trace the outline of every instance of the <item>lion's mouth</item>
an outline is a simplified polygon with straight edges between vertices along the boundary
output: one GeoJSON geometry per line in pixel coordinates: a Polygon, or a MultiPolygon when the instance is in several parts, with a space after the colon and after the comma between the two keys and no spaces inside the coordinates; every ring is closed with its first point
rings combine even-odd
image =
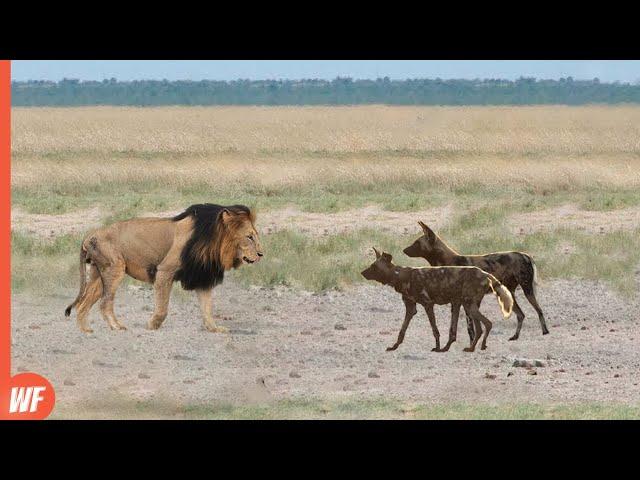
{"type": "Polygon", "coordinates": [[[243,261],[248,264],[252,264],[256,261],[255,260],[251,260],[245,256],[244,258],[243,256],[243,261]]]}

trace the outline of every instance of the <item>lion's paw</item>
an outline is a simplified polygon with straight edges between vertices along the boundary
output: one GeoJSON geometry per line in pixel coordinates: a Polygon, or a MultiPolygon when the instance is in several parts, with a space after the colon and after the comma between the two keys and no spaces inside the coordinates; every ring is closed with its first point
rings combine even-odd
{"type": "Polygon", "coordinates": [[[213,333],[228,333],[229,329],[226,327],[215,325],[205,325],[206,330],[213,333]]]}

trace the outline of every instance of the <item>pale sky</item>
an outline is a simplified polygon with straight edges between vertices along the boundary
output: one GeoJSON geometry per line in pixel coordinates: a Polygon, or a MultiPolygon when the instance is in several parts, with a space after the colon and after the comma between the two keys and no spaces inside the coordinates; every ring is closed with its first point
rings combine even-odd
{"type": "Polygon", "coordinates": [[[160,60],[111,60],[107,61],[89,60],[21,60],[12,62],[12,80],[60,80],[66,77],[83,80],[101,80],[114,77],[120,80],[168,79],[179,80],[292,79],[312,78],[331,79],[339,76],[357,79],[373,79],[387,76],[393,79],[422,78],[501,78],[513,80],[521,76],[543,79],[555,79],[571,76],[575,79],[592,79],[597,76],[602,82],[640,82],[640,61],[630,60],[461,60],[328,60],[160,60]]]}

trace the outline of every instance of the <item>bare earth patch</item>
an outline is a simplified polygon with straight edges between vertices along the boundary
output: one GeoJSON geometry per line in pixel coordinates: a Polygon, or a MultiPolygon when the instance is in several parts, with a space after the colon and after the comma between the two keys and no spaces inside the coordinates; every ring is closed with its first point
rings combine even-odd
{"type": "Polygon", "coordinates": [[[509,226],[512,232],[518,234],[529,234],[541,231],[563,228],[577,229],[589,233],[606,233],[618,230],[633,230],[640,227],[640,207],[636,207],[609,211],[584,211],[573,205],[564,205],[556,208],[519,214],[511,216],[509,220],[509,226]]]}
{"type": "MultiPolygon", "coordinates": [[[[372,285],[314,295],[284,288],[241,288],[231,279],[214,291],[215,312],[223,317],[219,322],[231,329],[231,334],[212,334],[203,330],[196,298],[173,300],[167,320],[158,332],[144,329],[152,306],[152,292],[144,287],[122,288],[115,309],[129,330],[110,332],[96,308],[91,315],[95,334],[86,335],[62,315],[65,306],[75,295],[75,289],[63,297],[34,298],[21,294],[12,297],[12,363],[14,372],[30,370],[46,375],[55,385],[59,409],[82,417],[83,405],[111,398],[161,403],[167,400],[180,405],[227,403],[246,405],[295,398],[359,399],[390,398],[433,404],[456,402],[491,405],[522,403],[636,402],[640,396],[638,339],[638,299],[620,298],[599,282],[551,281],[540,287],[539,299],[547,317],[550,334],[542,337],[538,320],[519,290],[516,294],[527,315],[520,341],[508,342],[515,328],[515,318],[503,321],[493,300],[487,298],[481,309],[495,323],[485,352],[463,353],[469,339],[461,318],[457,341],[448,353],[431,352],[434,342],[424,311],[420,311],[411,324],[404,342],[396,352],[384,351],[394,341],[403,318],[403,304],[393,290],[372,285]],[[514,366],[515,359],[540,359],[544,365],[525,368],[514,366]]],[[[441,333],[446,340],[450,309],[441,306],[435,311],[441,333]]]]}
{"type": "MultiPolygon", "coordinates": [[[[332,213],[322,213],[304,212],[293,207],[265,212],[258,212],[258,227],[261,234],[266,235],[276,233],[283,230],[288,230],[312,236],[334,235],[348,233],[367,228],[378,230],[383,232],[405,234],[413,232],[420,233],[417,221],[421,220],[437,228],[444,226],[453,213],[452,205],[442,207],[412,212],[395,212],[385,210],[378,206],[371,206],[332,213]]],[[[178,214],[182,210],[171,210],[157,213],[148,213],[144,216],[153,216],[170,217],[178,214]]]]}
{"type": "Polygon", "coordinates": [[[42,238],[54,238],[62,235],[71,234],[82,234],[93,228],[101,226],[104,214],[98,206],[90,209],[66,213],[57,215],[45,214],[32,214],[24,211],[19,208],[12,208],[11,215],[11,221],[12,229],[21,233],[31,234],[36,235],[42,238]]]}
{"type": "Polygon", "coordinates": [[[377,206],[369,206],[364,208],[326,214],[302,212],[293,208],[264,213],[260,218],[260,226],[263,232],[268,234],[287,229],[314,236],[341,234],[368,228],[388,233],[407,234],[413,232],[421,232],[416,221],[421,220],[437,228],[441,228],[451,216],[453,210],[451,206],[411,212],[396,212],[386,211],[377,206]]]}
{"type": "MultiPolygon", "coordinates": [[[[413,232],[419,233],[416,221],[421,220],[437,229],[442,228],[452,216],[454,206],[447,206],[412,212],[397,212],[387,211],[378,206],[370,206],[333,213],[320,213],[304,212],[292,207],[273,211],[259,212],[259,228],[261,234],[271,234],[283,230],[288,230],[313,236],[331,235],[351,232],[366,228],[374,229],[389,233],[407,234],[413,232]]],[[[573,205],[565,205],[556,208],[513,215],[508,219],[508,226],[513,233],[521,235],[560,228],[575,229],[589,233],[605,233],[617,230],[632,230],[640,227],[640,207],[629,208],[606,212],[581,210],[573,205]]],[[[91,209],[57,215],[27,213],[18,208],[12,209],[12,228],[17,231],[37,235],[43,238],[53,238],[60,235],[84,233],[90,229],[101,225],[106,216],[97,206],[91,209]]],[[[177,209],[159,212],[147,212],[139,216],[171,217],[183,211],[177,209]]]]}
{"type": "MultiPolygon", "coordinates": [[[[440,229],[452,214],[452,207],[448,206],[414,212],[394,212],[386,211],[376,205],[363,208],[333,213],[315,213],[303,212],[294,208],[289,208],[259,213],[259,228],[261,234],[271,234],[283,230],[288,230],[313,236],[331,235],[356,231],[365,228],[377,229],[384,232],[405,234],[420,231],[416,221],[421,220],[440,229]]],[[[15,207],[12,211],[12,228],[17,231],[37,235],[43,238],[51,238],[66,234],[84,233],[91,228],[98,227],[106,216],[97,208],[58,215],[30,214],[15,207]]],[[[173,217],[183,210],[170,210],[159,212],[147,212],[139,216],[173,217]]]]}

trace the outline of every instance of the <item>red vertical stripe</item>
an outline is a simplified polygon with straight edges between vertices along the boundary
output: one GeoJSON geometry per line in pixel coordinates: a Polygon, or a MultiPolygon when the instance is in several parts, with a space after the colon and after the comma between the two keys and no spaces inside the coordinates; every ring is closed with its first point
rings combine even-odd
{"type": "Polygon", "coordinates": [[[11,300],[10,295],[11,258],[10,245],[11,220],[10,171],[11,166],[10,107],[10,60],[0,60],[0,197],[0,297],[0,385],[7,385],[10,377],[11,343],[10,304],[11,300]]]}

